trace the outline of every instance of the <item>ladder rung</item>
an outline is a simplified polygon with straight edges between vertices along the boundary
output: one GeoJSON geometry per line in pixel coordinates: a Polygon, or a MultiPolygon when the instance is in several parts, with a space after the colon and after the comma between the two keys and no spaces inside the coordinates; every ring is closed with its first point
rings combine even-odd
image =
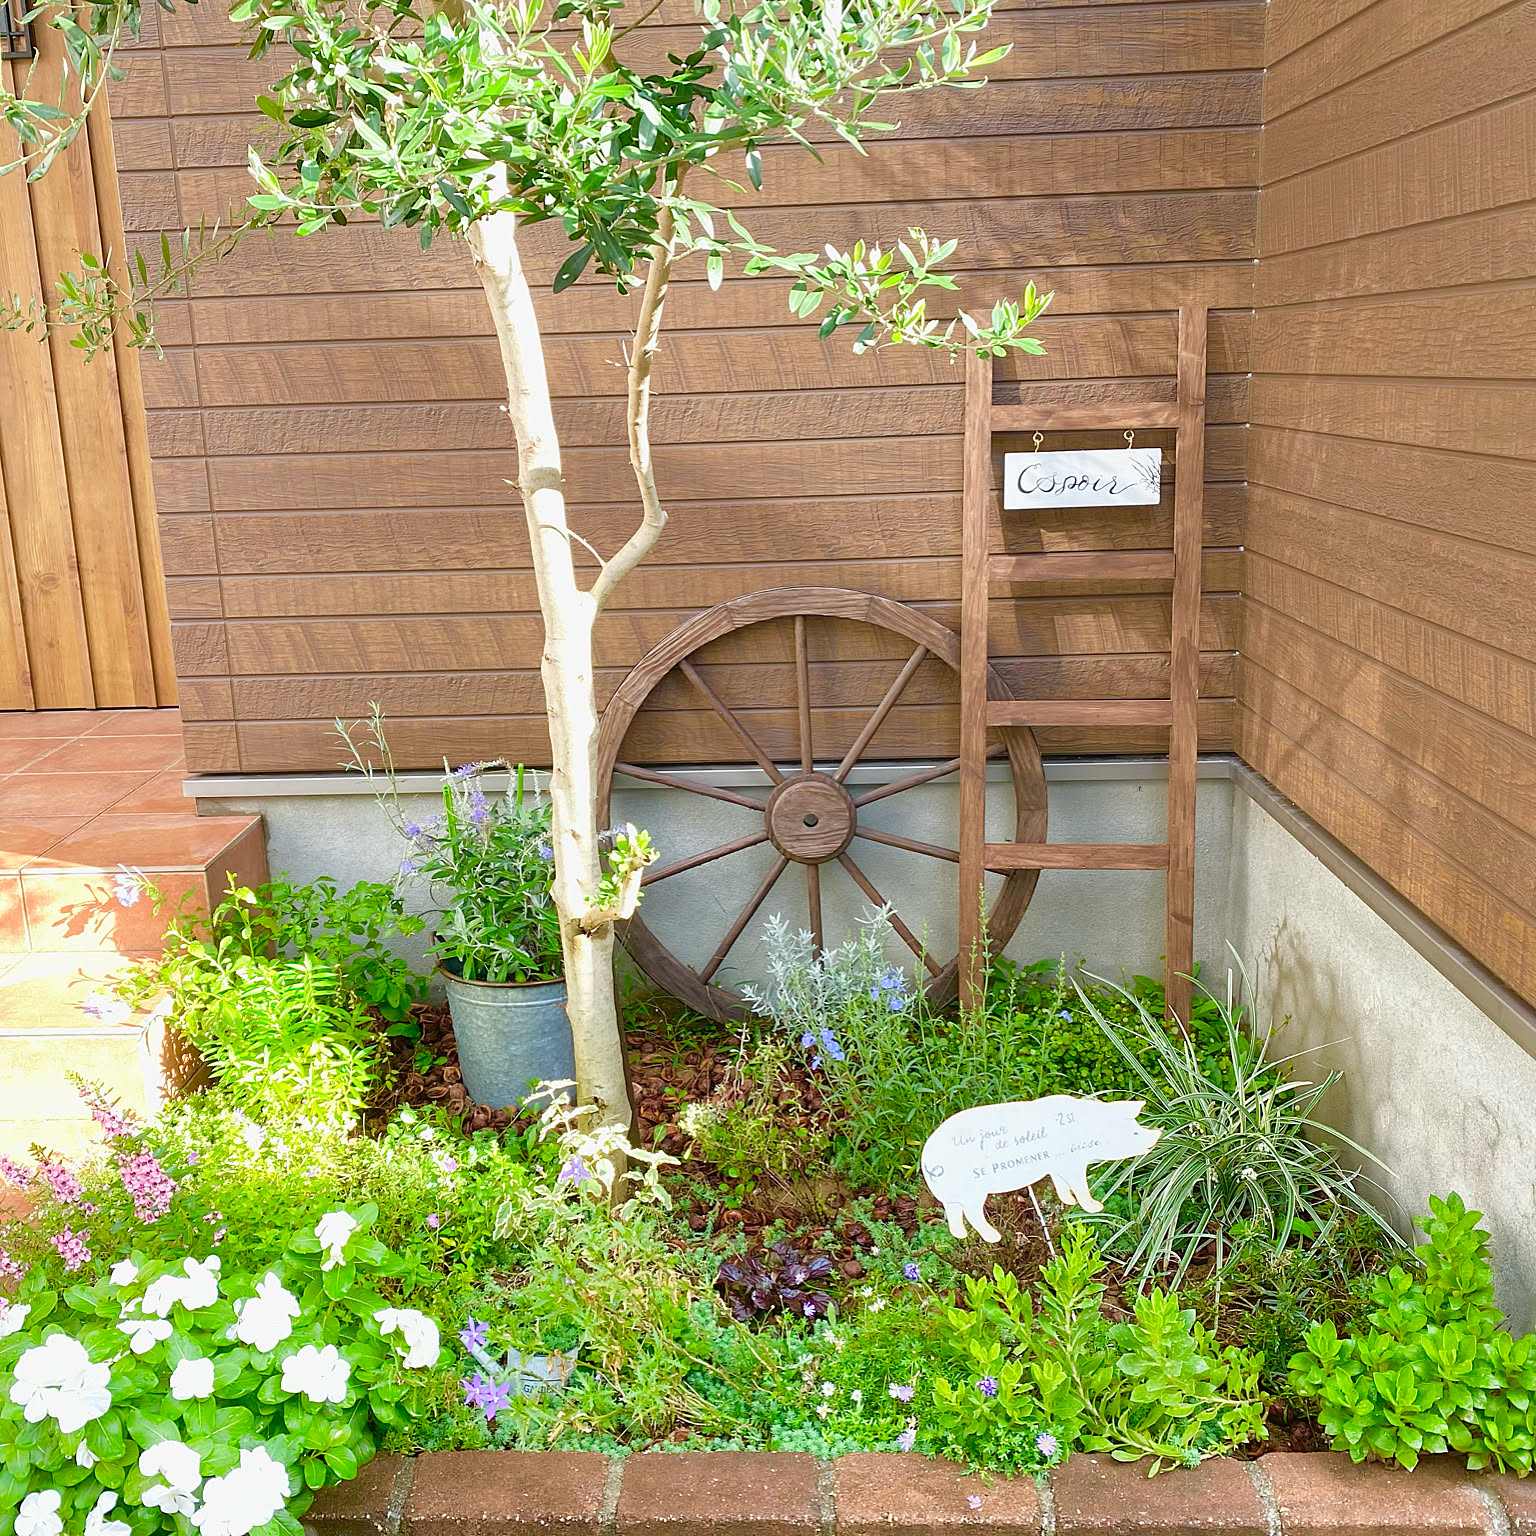
{"type": "Polygon", "coordinates": [[[986,722],[991,726],[1172,726],[1172,702],[1168,699],[1116,699],[1112,700],[999,700],[987,702],[986,722]]]}
{"type": "Polygon", "coordinates": [[[1033,869],[1104,870],[1166,870],[1169,864],[1168,845],[1041,843],[985,844],[983,864],[988,870],[1033,869]]]}
{"type": "Polygon", "coordinates": [[[993,432],[1073,431],[1168,428],[1177,426],[1179,408],[1175,402],[1142,401],[1070,406],[1038,406],[1026,404],[992,404],[989,426],[993,432]]]}
{"type": "Polygon", "coordinates": [[[1130,550],[1016,555],[993,554],[988,557],[988,577],[992,582],[1025,581],[1052,582],[1104,582],[1146,580],[1172,581],[1174,574],[1174,556],[1170,550],[1130,550]]]}

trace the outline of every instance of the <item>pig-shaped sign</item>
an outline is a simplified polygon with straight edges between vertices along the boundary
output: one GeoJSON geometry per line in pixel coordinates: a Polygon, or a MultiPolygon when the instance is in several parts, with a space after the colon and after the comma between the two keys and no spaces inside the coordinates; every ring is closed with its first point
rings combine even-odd
{"type": "Polygon", "coordinates": [[[1040,1099],[979,1106],[959,1112],[942,1122],[924,1143],[920,1164],[928,1187],[943,1206],[951,1234],[963,1240],[966,1220],[987,1243],[1000,1241],[1000,1233],[986,1220],[986,1195],[1019,1189],[1049,1174],[1060,1200],[1094,1212],[1103,1208],[1093,1198],[1087,1179],[1088,1163],[1138,1156],[1154,1146],[1162,1132],[1137,1123],[1144,1101],[1105,1101],[1058,1095],[1040,1099]]]}

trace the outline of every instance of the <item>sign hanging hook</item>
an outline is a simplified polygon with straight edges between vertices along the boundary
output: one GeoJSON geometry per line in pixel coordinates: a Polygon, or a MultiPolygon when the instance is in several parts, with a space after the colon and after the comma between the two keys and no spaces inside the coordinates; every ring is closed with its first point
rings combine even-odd
{"type": "Polygon", "coordinates": [[[1038,431],[1033,433],[1033,450],[1036,454],[1040,451],[1043,440],[1043,434],[1038,431]]]}
{"type": "Polygon", "coordinates": [[[1134,442],[1135,434],[1134,430],[1129,429],[1124,432],[1123,436],[1128,448],[1134,448],[1134,442]]]}

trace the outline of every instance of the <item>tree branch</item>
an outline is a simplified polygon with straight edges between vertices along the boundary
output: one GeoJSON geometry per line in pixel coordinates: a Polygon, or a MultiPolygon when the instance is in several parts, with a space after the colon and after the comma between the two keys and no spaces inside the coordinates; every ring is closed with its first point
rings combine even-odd
{"type": "Polygon", "coordinates": [[[655,246],[642,297],[628,371],[627,426],[631,461],[642,504],[642,520],[621,549],[609,560],[589,589],[595,612],[600,612],[621,580],[643,560],[657,542],[667,520],[656,489],[648,425],[652,374],[672,265],[673,214],[665,205],[658,218],[655,246]]]}

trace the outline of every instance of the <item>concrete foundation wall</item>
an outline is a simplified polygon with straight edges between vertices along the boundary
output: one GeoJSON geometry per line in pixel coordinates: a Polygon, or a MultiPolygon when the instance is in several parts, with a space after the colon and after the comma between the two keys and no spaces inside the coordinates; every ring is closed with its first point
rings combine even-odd
{"type": "Polygon", "coordinates": [[[1324,1115],[1387,1164],[1390,1174],[1371,1169],[1393,1199],[1402,1228],[1428,1209],[1428,1197],[1455,1191],[1487,1218],[1502,1303],[1518,1334],[1536,1323],[1536,1060],[1401,932],[1261,804],[1239,788],[1233,799],[1229,914],[1232,943],[1250,967],[1262,1023],[1276,1023],[1276,1052],[1314,1052],[1295,1069],[1302,1078],[1335,1067],[1345,1076],[1324,1102],[1324,1115]]]}
{"type": "MultiPolygon", "coordinates": [[[[1024,961],[1064,955],[1105,976],[1160,972],[1164,930],[1163,876],[1158,872],[1046,872],[1007,953],[1024,961]]],[[[265,816],[270,869],[300,880],[329,874],[340,883],[392,879],[405,852],[385,815],[368,794],[261,794],[199,801],[201,810],[223,814],[235,807],[265,816]]],[[[1050,836],[1057,841],[1160,842],[1164,835],[1165,782],[1154,765],[1099,763],[1050,767],[1050,836]]],[[[697,967],[710,955],[772,863],[765,844],[667,880],[646,893],[646,920],[673,952],[697,967]]],[[[863,871],[937,957],[951,959],[956,945],[957,873],[955,865],[859,839],[850,850],[863,871]]],[[[635,786],[614,793],[612,816],[648,829],[661,851],[662,866],[761,827],[761,819],[738,807],[677,790],[630,781],[635,786]]],[[[1198,792],[1196,952],[1206,966],[1222,964],[1232,790],[1221,759],[1208,767],[1198,792]]],[[[869,807],[870,824],[943,846],[955,847],[956,786],[952,780],[912,790],[869,807]]],[[[803,872],[791,865],[736,946],[719,978],[732,987],[764,976],[761,921],[778,912],[798,928],[808,923],[803,872]]],[[[823,906],[829,942],[836,942],[871,905],[840,866],[823,872],[823,906]]],[[[989,836],[1005,837],[1012,795],[1005,783],[990,785],[989,836]]],[[[760,774],[733,769],[705,773],[708,781],[747,791],[767,786],[760,774]]],[[[438,804],[426,793],[401,801],[412,817],[427,822],[438,804]]],[[[854,789],[881,781],[881,769],[860,769],[854,789]]],[[[910,966],[913,954],[899,944],[890,957],[910,966]]],[[[419,910],[427,896],[418,886],[406,898],[419,910]]],[[[417,959],[428,942],[423,934],[406,951],[417,959]]]]}

